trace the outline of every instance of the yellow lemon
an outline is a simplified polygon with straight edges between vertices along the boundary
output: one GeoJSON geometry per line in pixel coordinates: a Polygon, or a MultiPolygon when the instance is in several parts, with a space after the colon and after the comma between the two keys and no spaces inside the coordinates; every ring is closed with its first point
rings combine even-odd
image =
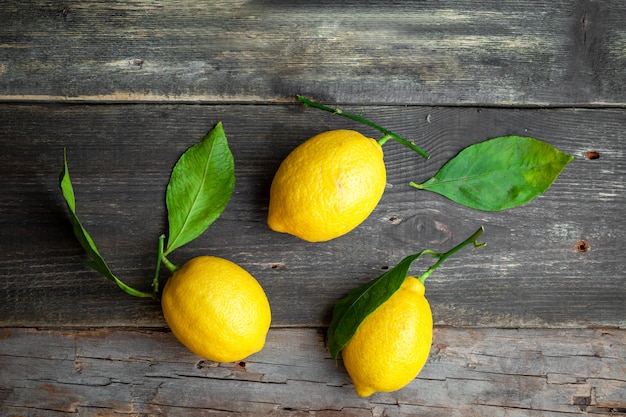
{"type": "Polygon", "coordinates": [[[209,256],[200,256],[187,262],[169,278],[163,290],[161,303],[165,319],[176,338],[191,351],[204,358],[218,362],[231,362],[241,360],[263,348],[270,325],[271,315],[269,303],[265,293],[255,278],[237,264],[221,258],[209,256]]]}
{"type": "Polygon", "coordinates": [[[273,231],[289,233],[307,241],[315,242],[326,241],[348,233],[364,221],[376,207],[382,196],[386,185],[386,172],[381,145],[373,139],[351,130],[334,130],[321,133],[305,141],[290,153],[280,166],[274,177],[271,187],[268,217],[268,225],[273,231]]]}
{"type": "Polygon", "coordinates": [[[432,316],[429,304],[424,295],[425,287],[416,277],[407,277],[399,289],[373,312],[361,323],[353,337],[343,349],[342,354],[344,364],[354,384],[358,396],[368,396],[376,392],[388,392],[400,389],[413,380],[423,367],[428,357],[432,341],[432,316]]]}

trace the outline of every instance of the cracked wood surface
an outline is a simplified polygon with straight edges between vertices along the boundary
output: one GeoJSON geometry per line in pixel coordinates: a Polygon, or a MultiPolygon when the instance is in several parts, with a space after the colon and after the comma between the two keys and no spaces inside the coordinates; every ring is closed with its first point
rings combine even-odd
{"type": "Polygon", "coordinates": [[[217,364],[202,360],[190,353],[168,332],[141,330],[40,330],[20,328],[0,329],[0,413],[4,416],[79,416],[83,417],[139,415],[196,416],[217,415],[326,416],[449,416],[453,417],[526,416],[564,417],[579,414],[591,416],[626,415],[626,331],[617,329],[569,330],[526,329],[516,330],[436,328],[429,360],[417,379],[402,390],[392,393],[378,393],[367,399],[357,397],[341,363],[336,367],[324,345],[323,331],[314,329],[271,329],[265,350],[239,363],[217,364]]]}

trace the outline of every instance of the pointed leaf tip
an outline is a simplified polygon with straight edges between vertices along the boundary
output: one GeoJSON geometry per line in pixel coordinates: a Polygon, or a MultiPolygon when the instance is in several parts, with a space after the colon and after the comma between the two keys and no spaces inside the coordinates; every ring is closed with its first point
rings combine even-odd
{"type": "Polygon", "coordinates": [[[128,286],[115,276],[98,250],[93,240],[81,223],[76,213],[74,190],[70,179],[67,161],[67,154],[64,149],[64,164],[59,179],[59,184],[70,214],[70,219],[74,233],[78,241],[86,252],[90,259],[86,261],[86,264],[105,277],[115,282],[119,288],[128,294],[133,296],[155,298],[157,294],[138,291],[128,286]]]}
{"type": "Polygon", "coordinates": [[[202,140],[186,150],[180,158],[173,169],[166,193],[166,203],[168,212],[169,234],[165,255],[197,238],[220,216],[230,199],[234,188],[235,179],[234,170],[234,161],[221,122],[219,122],[202,140]]]}

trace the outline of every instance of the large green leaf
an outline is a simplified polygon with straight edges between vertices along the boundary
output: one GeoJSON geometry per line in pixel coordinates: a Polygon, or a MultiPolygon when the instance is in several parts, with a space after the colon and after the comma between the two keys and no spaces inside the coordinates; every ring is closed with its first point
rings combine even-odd
{"type": "Polygon", "coordinates": [[[379,277],[349,292],[347,296],[338,301],[334,307],[332,319],[327,333],[329,350],[335,361],[337,361],[338,354],[350,340],[363,320],[394,294],[399,289],[407,275],[411,263],[427,251],[422,252],[406,257],[394,267],[379,277]]]}
{"type": "Polygon", "coordinates": [[[82,225],[76,213],[75,199],[73,187],[70,178],[66,152],[64,152],[64,165],[59,178],[59,184],[70,214],[70,218],[74,233],[82,247],[87,253],[90,259],[86,261],[87,264],[102,275],[115,282],[126,293],[139,297],[148,297],[155,298],[155,294],[138,291],[128,286],[115,276],[102,256],[96,247],[94,241],[86,230],[82,225]]]}
{"type": "Polygon", "coordinates": [[[514,136],[507,136],[492,139],[467,147],[444,165],[434,177],[421,184],[410,183],[414,187],[435,192],[444,196],[451,200],[471,208],[488,211],[499,211],[524,204],[546,191],[573,157],[556,149],[549,144],[533,138],[514,136]]]}
{"type": "Polygon", "coordinates": [[[174,167],[166,193],[166,203],[168,212],[169,234],[165,255],[197,238],[220,216],[230,199],[234,188],[235,181],[233,157],[229,148],[224,131],[220,121],[201,141],[190,148],[182,155],[174,167]]]}

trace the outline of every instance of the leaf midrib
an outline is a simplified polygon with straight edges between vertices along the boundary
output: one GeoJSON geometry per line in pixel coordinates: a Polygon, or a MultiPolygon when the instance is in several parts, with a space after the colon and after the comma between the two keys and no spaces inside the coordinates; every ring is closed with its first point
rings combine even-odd
{"type": "MultiPolygon", "coordinates": [[[[510,172],[528,171],[529,169],[515,168],[511,169],[504,169],[495,171],[491,171],[487,173],[481,174],[477,174],[469,176],[459,177],[453,179],[443,180],[439,180],[437,177],[437,183],[428,184],[424,183],[424,188],[428,188],[442,184],[451,183],[461,181],[466,182],[473,181],[480,178],[492,176],[498,174],[510,172]]],[[[531,169],[539,168],[552,165],[556,162],[546,162],[546,163],[535,165],[533,165],[531,169]]]]}

